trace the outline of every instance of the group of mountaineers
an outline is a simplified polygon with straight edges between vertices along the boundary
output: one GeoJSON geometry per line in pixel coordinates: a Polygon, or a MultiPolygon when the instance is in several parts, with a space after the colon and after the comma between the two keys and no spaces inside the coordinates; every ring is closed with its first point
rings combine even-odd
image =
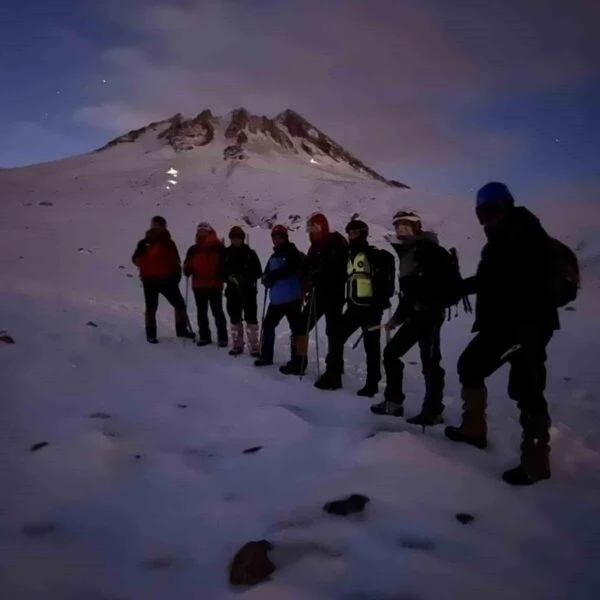
{"type": "Polygon", "coordinates": [[[256,252],[246,244],[244,229],[234,225],[229,232],[230,245],[226,247],[208,222],[198,224],[195,243],[187,252],[183,264],[163,217],[154,217],[144,239],[139,242],[132,259],[139,269],[146,303],[146,336],[149,343],[157,343],[156,311],[161,293],[175,309],[176,336],[195,339],[188,319],[187,304],[178,287],[183,273],[190,280],[197,308],[198,347],[213,343],[207,308],[213,313],[219,347],[228,347],[229,343],[223,300],[223,288],[230,325],[232,357],[243,353],[246,343],[257,368],[274,364],[275,329],[285,316],[291,332],[290,360],[279,369],[284,375],[303,375],[307,367],[308,336],[321,317],[325,317],[328,346],[325,369],[314,385],[323,391],[342,388],[345,342],[360,329],[367,361],[366,383],[356,394],[371,398],[379,392],[382,362],[386,378],[383,401],[370,407],[373,414],[404,417],[403,357],[415,344],[419,347],[426,392],[420,413],[406,421],[426,427],[443,423],[445,371],[442,366],[440,333],[450,307],[461,301],[469,308],[468,295],[476,295],[474,336],[457,361],[463,403],[462,422],[458,427],[445,427],[446,438],[482,449],[487,448],[487,394],[485,380],[507,362],[510,367],[508,394],[518,405],[522,435],[520,465],[504,473],[502,478],[511,485],[529,485],[550,477],[550,418],[544,392],[546,384],[546,347],[559,325],[558,308],[575,299],[579,285],[577,258],[567,247],[550,237],[530,210],[517,206],[507,186],[493,181],[479,189],[475,210],[487,238],[475,276],[462,279],[455,254],[443,248],[434,233],[423,230],[419,215],[412,211],[398,211],[393,218],[396,239],[391,243],[399,260],[399,304],[390,319],[382,325],[384,311],[390,307],[396,288],[396,260],[391,253],[368,244],[369,227],[363,220],[353,219],[346,226],[347,241],[340,233],[331,231],[326,217],[319,212],[307,220],[310,246],[305,256],[289,239],[287,227],[278,224],[271,229],[273,252],[263,270],[256,252]],[[260,327],[257,303],[259,281],[268,291],[265,300],[260,327]],[[381,353],[381,329],[389,336],[397,329],[381,353]]]}

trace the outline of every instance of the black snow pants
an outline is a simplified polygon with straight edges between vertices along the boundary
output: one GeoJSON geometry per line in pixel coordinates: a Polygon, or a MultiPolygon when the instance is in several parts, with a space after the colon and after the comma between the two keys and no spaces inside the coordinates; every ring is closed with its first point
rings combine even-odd
{"type": "Polygon", "coordinates": [[[160,295],[163,295],[175,310],[175,318],[176,332],[178,335],[187,331],[187,325],[188,319],[185,306],[185,302],[179,288],[179,278],[163,279],[153,279],[147,278],[142,280],[145,303],[145,320],[146,334],[148,338],[154,338],[157,334],[156,313],[158,308],[160,295]]]}
{"type": "Polygon", "coordinates": [[[384,395],[385,399],[401,405],[404,401],[403,380],[404,364],[401,359],[415,344],[419,345],[422,370],[425,382],[425,396],[423,408],[440,411],[443,407],[443,395],[445,379],[445,372],[441,365],[440,332],[445,319],[445,313],[413,312],[402,324],[385,348],[383,360],[387,382],[384,395]]]}
{"type": "MultiPolygon", "coordinates": [[[[260,351],[261,358],[272,362],[274,354],[275,332],[276,328],[285,316],[289,324],[291,334],[293,338],[301,332],[301,300],[286,303],[273,305],[269,304],[262,327],[262,343],[260,351]]],[[[292,359],[293,357],[293,343],[292,345],[292,359]]]]}
{"type": "Polygon", "coordinates": [[[212,342],[212,337],[208,317],[208,308],[210,307],[215,323],[217,330],[218,343],[227,343],[228,339],[226,318],[223,309],[223,304],[222,300],[223,294],[221,289],[207,288],[195,288],[193,290],[197,308],[197,316],[200,342],[212,342]]]}
{"type": "Polygon", "coordinates": [[[257,325],[258,321],[257,316],[257,290],[255,286],[247,287],[241,287],[230,284],[226,291],[226,308],[231,325],[238,325],[243,321],[250,325],[257,325]]]}
{"type": "MultiPolygon", "coordinates": [[[[332,345],[335,347],[335,340],[341,339],[342,333],[342,313],[345,300],[343,289],[339,290],[323,290],[316,288],[310,294],[302,312],[302,316],[301,327],[299,333],[300,337],[305,337],[307,333],[310,333],[320,319],[325,316],[325,330],[328,341],[328,354],[326,360],[327,368],[330,369],[330,359],[329,350],[332,345]]],[[[332,368],[337,367],[334,364],[332,368]]]]}
{"type": "Polygon", "coordinates": [[[328,360],[328,369],[332,374],[341,375],[343,371],[344,346],[351,335],[359,329],[364,333],[363,342],[366,355],[367,367],[367,385],[376,386],[381,379],[381,332],[379,328],[382,318],[382,310],[377,308],[360,307],[350,304],[342,316],[339,331],[339,336],[330,338],[328,360]],[[371,331],[367,329],[377,326],[376,330],[371,331]]]}
{"type": "Polygon", "coordinates": [[[520,422],[523,432],[522,450],[526,451],[528,446],[537,441],[545,445],[549,443],[551,422],[544,393],[546,385],[546,364],[547,357],[546,348],[553,335],[553,330],[534,330],[520,334],[508,331],[483,331],[476,334],[458,360],[458,375],[463,388],[471,389],[483,387],[485,379],[507,362],[510,366],[508,396],[517,403],[520,413],[520,422]]]}

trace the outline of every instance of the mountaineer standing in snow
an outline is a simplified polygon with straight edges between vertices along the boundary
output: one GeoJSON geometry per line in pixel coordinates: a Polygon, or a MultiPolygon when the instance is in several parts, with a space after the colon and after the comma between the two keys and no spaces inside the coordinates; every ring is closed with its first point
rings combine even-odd
{"type": "MultiPolygon", "coordinates": [[[[323,315],[326,320],[326,332],[329,346],[332,339],[340,337],[341,318],[345,297],[346,272],[348,256],[348,246],[344,237],[339,232],[331,232],[327,218],[322,213],[316,213],[307,220],[307,230],[311,244],[307,254],[305,265],[305,271],[310,288],[305,300],[302,316],[303,323],[300,331],[294,338],[294,357],[290,362],[280,368],[281,373],[300,375],[304,374],[307,364],[308,342],[308,334],[323,315]]],[[[341,374],[328,369],[315,383],[315,387],[322,389],[337,389],[341,387],[341,374]]]]}
{"type": "Polygon", "coordinates": [[[161,216],[154,216],[151,221],[151,225],[144,238],[137,245],[131,260],[138,267],[143,287],[145,302],[145,329],[148,342],[154,344],[158,342],[157,335],[156,312],[158,308],[159,296],[162,294],[174,308],[176,333],[177,337],[193,338],[194,334],[189,329],[185,303],[179,288],[179,282],[181,278],[181,260],[176,246],[167,228],[166,220],[161,216]]]}
{"type": "MultiPolygon", "coordinates": [[[[272,255],[267,263],[262,280],[269,293],[270,303],[262,327],[262,341],[259,358],[255,362],[255,366],[260,367],[273,364],[275,336],[275,330],[284,316],[289,324],[292,340],[300,333],[302,293],[302,277],[303,255],[289,239],[287,229],[282,225],[277,225],[270,231],[274,247],[272,255]]],[[[294,355],[292,341],[292,360],[294,355]]]]}
{"type": "Polygon", "coordinates": [[[192,287],[197,307],[197,314],[199,333],[198,346],[205,346],[213,343],[208,318],[208,311],[209,305],[215,322],[219,347],[227,347],[228,343],[226,318],[223,309],[224,263],[224,248],[212,226],[204,221],[197,226],[196,243],[188,249],[184,263],[184,274],[188,277],[192,276],[192,287]]]}
{"type": "Polygon", "coordinates": [[[247,340],[251,355],[257,359],[259,351],[259,341],[257,311],[257,280],[262,276],[262,268],[257,253],[245,243],[246,235],[242,228],[238,226],[233,226],[228,234],[231,244],[225,251],[224,256],[223,273],[227,286],[225,292],[227,313],[229,317],[232,343],[232,348],[229,354],[235,356],[242,354],[244,350],[244,320],[246,324],[247,340]]]}
{"type": "Polygon", "coordinates": [[[506,362],[510,364],[508,394],[518,405],[522,430],[521,457],[519,466],[504,473],[502,478],[511,485],[529,485],[550,477],[549,448],[551,422],[544,393],[546,382],[546,348],[555,330],[559,329],[558,308],[575,299],[579,283],[579,273],[577,259],[570,249],[549,237],[537,218],[524,207],[515,207],[514,199],[506,185],[492,181],[477,191],[476,212],[487,238],[475,276],[464,281],[465,291],[476,294],[476,315],[473,331],[477,333],[458,360],[458,373],[462,388],[463,409],[462,422],[459,427],[446,427],[446,436],[453,441],[466,443],[482,449],[487,447],[486,403],[487,399],[486,379],[506,362]]]}
{"type": "Polygon", "coordinates": [[[371,412],[380,415],[404,416],[403,370],[404,364],[401,359],[414,345],[419,344],[422,371],[425,381],[425,397],[419,414],[407,420],[411,424],[431,426],[442,422],[445,372],[441,365],[440,332],[446,316],[446,307],[454,301],[452,288],[460,289],[459,269],[454,269],[450,254],[439,245],[437,237],[433,232],[423,231],[420,217],[417,213],[409,211],[398,211],[393,219],[397,242],[392,244],[399,257],[399,305],[385,328],[391,330],[400,327],[384,350],[384,365],[387,383],[384,395],[384,401],[371,407],[371,412]]]}
{"type": "Polygon", "coordinates": [[[367,366],[366,385],[357,392],[357,396],[372,397],[378,393],[378,385],[381,378],[381,334],[380,325],[384,309],[390,306],[389,300],[394,293],[395,283],[395,259],[389,252],[378,249],[370,245],[367,240],[369,232],[368,226],[364,221],[355,219],[349,222],[346,229],[349,241],[349,257],[347,263],[346,309],[342,317],[339,337],[330,339],[328,364],[327,368],[331,382],[340,383],[343,370],[343,361],[344,345],[350,336],[358,329],[362,330],[367,366]]]}

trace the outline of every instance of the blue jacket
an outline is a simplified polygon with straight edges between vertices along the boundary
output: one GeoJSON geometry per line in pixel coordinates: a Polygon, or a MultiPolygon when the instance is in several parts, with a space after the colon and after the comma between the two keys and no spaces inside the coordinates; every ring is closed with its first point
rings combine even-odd
{"type": "Polygon", "coordinates": [[[275,249],[265,268],[264,282],[269,289],[271,305],[279,305],[299,300],[302,296],[301,273],[303,256],[292,242],[287,242],[275,249]]]}

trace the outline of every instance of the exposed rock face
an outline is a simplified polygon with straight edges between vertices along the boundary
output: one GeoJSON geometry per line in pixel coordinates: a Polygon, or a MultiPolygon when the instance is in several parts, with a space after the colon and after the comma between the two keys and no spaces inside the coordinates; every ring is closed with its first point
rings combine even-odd
{"type": "Polygon", "coordinates": [[[186,119],[179,113],[167,120],[151,124],[146,127],[132,131],[110,142],[99,150],[105,150],[119,144],[136,142],[143,134],[156,132],[158,140],[163,140],[177,152],[182,152],[209,145],[217,138],[226,143],[223,152],[223,159],[227,161],[239,161],[249,158],[257,147],[253,142],[259,142],[258,147],[268,151],[275,151],[305,158],[312,163],[331,162],[346,166],[361,175],[400,188],[408,188],[398,181],[388,181],[294,111],[288,109],[271,119],[265,116],[257,116],[250,113],[244,108],[238,108],[226,117],[215,117],[210,110],[204,110],[192,119],[186,119]]]}
{"type": "Polygon", "coordinates": [[[172,118],[169,127],[158,135],[159,139],[166,139],[171,146],[177,151],[190,150],[194,148],[208,145],[214,138],[216,121],[213,116],[210,110],[205,110],[191,120],[186,120],[179,113],[172,118]]]}

